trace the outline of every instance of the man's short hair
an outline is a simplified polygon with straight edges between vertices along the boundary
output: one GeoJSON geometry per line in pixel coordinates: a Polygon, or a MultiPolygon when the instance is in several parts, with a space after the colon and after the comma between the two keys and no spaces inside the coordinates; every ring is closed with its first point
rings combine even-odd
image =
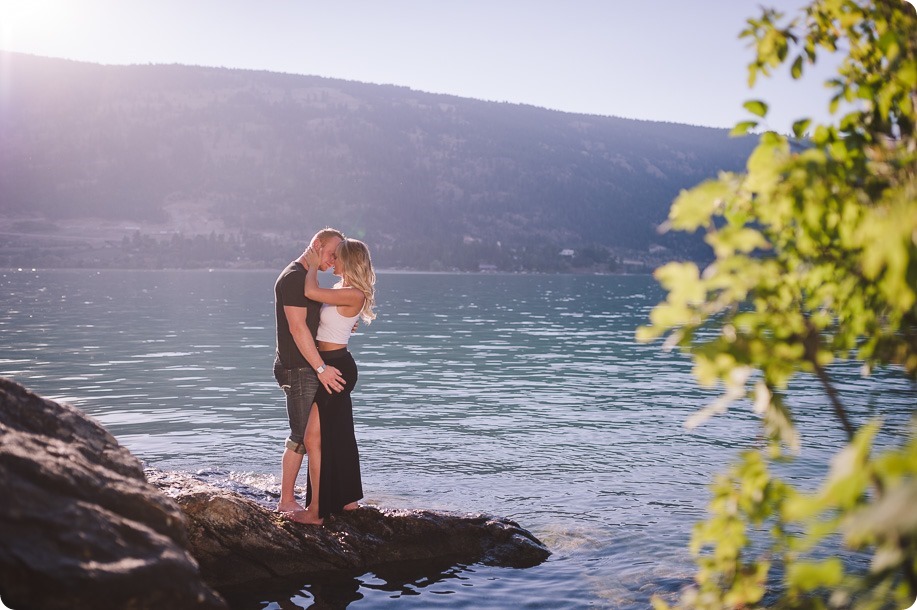
{"type": "Polygon", "coordinates": [[[323,244],[325,240],[332,237],[336,237],[342,240],[346,239],[344,235],[341,231],[330,227],[326,227],[318,231],[314,236],[310,242],[310,244],[315,241],[318,241],[323,244]]]}

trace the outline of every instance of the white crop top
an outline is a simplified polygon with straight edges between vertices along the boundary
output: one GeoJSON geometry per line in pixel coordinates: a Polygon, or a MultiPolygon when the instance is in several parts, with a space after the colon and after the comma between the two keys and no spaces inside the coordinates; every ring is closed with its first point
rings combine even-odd
{"type": "Polygon", "coordinates": [[[320,322],[316,337],[317,340],[331,343],[347,345],[355,322],[360,314],[350,317],[345,317],[338,312],[336,305],[322,304],[320,312],[320,322]]]}

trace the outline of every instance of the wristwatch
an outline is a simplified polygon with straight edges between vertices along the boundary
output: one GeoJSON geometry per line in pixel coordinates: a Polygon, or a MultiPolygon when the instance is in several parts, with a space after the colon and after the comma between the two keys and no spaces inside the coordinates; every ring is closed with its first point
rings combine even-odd
{"type": "Polygon", "coordinates": [[[317,373],[319,374],[323,373],[326,369],[326,367],[324,363],[323,364],[319,366],[316,370],[317,373]]]}

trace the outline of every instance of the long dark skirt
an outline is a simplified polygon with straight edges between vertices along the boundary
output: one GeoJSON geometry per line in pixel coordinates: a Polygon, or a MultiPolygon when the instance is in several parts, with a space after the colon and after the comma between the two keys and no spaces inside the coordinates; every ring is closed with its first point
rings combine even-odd
{"type": "MultiPolygon", "coordinates": [[[[345,349],[320,353],[326,364],[339,369],[346,383],[344,390],[339,393],[329,393],[320,384],[315,399],[319,412],[321,431],[321,457],[319,507],[319,516],[323,518],[342,510],[344,506],[363,498],[358,449],[354,429],[351,394],[357,383],[357,366],[351,354],[345,349]]],[[[307,481],[306,504],[311,503],[312,490],[311,481],[307,481]]]]}

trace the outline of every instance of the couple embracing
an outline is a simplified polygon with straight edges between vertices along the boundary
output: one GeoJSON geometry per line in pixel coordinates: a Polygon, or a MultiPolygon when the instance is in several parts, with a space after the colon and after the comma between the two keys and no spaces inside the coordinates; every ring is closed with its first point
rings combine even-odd
{"type": "Polygon", "coordinates": [[[368,324],[373,318],[375,276],[368,249],[363,242],[347,238],[337,229],[325,228],[315,235],[304,253],[281,272],[274,286],[277,341],[274,376],[285,393],[290,432],[282,458],[281,495],[277,510],[302,523],[321,524],[324,518],[334,513],[357,508],[357,501],[363,497],[358,451],[354,430],[351,394],[357,381],[357,367],[347,347],[350,336],[360,320],[368,324]],[[305,455],[308,459],[305,508],[296,501],[294,487],[305,455]],[[318,282],[318,272],[332,268],[340,280],[333,288],[321,288],[318,282]]]}

